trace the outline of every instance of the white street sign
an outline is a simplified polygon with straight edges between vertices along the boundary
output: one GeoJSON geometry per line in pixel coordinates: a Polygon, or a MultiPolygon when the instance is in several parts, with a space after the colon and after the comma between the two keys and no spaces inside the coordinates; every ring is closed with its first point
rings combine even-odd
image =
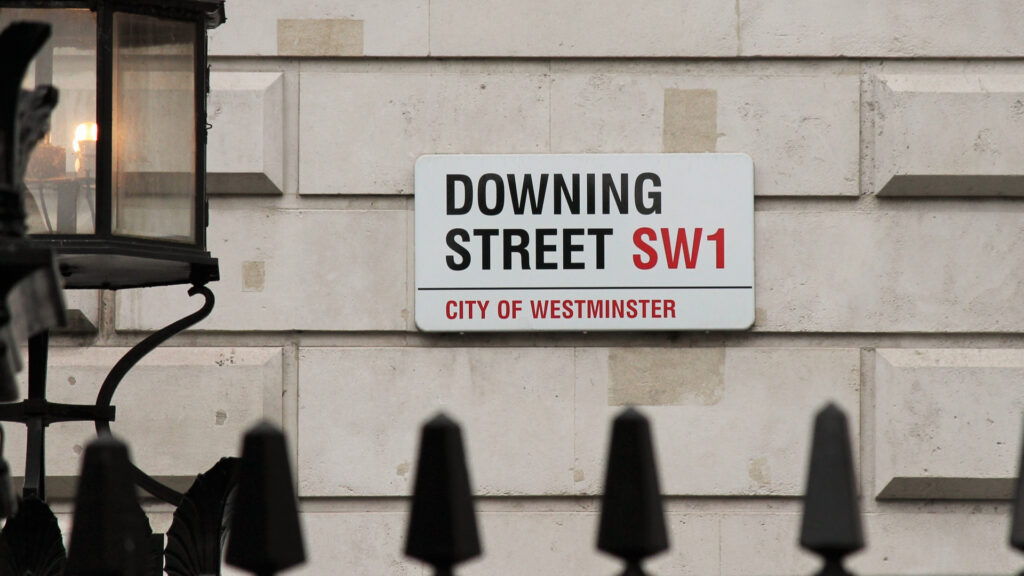
{"type": "Polygon", "coordinates": [[[418,158],[415,170],[415,228],[416,324],[423,331],[733,330],[750,328],[754,319],[753,164],[746,154],[557,154],[549,155],[429,155],[418,158]]]}

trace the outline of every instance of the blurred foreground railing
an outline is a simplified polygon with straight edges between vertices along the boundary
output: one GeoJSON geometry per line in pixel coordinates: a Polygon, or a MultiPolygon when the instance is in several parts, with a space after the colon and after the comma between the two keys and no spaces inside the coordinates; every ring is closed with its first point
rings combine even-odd
{"type": "MultiPolygon", "coordinates": [[[[434,566],[437,576],[451,576],[457,564],[481,554],[467,466],[459,426],[445,415],[437,416],[423,427],[405,554],[434,566]]],[[[597,528],[597,549],[624,560],[623,576],[644,576],[643,560],[668,549],[669,544],[650,427],[647,419],[638,411],[628,407],[613,420],[599,524],[597,528]]],[[[846,556],[865,547],[850,438],[846,414],[837,406],[829,403],[815,415],[799,545],[823,558],[818,576],[840,576],[849,574],[843,563],[846,556]]],[[[1018,474],[1010,541],[1013,547],[1024,552],[1024,486],[1018,474]]]]}

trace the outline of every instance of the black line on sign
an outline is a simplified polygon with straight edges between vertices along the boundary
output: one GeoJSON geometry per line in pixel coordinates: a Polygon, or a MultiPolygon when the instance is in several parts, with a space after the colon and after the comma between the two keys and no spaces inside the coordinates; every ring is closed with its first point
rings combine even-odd
{"type": "Polygon", "coordinates": [[[418,291],[432,291],[449,290],[454,291],[479,290],[484,291],[488,290],[495,291],[520,290],[696,290],[719,289],[725,290],[752,289],[754,286],[539,286],[524,286],[522,287],[417,287],[418,291]]]}

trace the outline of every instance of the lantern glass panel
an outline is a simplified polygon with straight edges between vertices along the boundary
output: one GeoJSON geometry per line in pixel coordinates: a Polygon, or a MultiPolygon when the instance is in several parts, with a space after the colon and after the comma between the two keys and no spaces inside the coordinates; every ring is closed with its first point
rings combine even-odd
{"type": "Polygon", "coordinates": [[[0,30],[15,21],[24,20],[48,22],[52,27],[51,37],[38,53],[25,77],[23,88],[29,90],[42,85],[58,86],[59,101],[50,118],[50,133],[34,148],[25,174],[27,222],[30,234],[93,234],[95,230],[96,190],[96,143],[98,132],[96,121],[96,36],[96,14],[86,9],[46,9],[0,8],[0,30]]]}
{"type": "Polygon", "coordinates": [[[113,154],[112,173],[113,234],[189,243],[195,242],[196,163],[195,50],[198,29],[195,22],[170,21],[139,14],[115,13],[113,25],[113,154]]]}

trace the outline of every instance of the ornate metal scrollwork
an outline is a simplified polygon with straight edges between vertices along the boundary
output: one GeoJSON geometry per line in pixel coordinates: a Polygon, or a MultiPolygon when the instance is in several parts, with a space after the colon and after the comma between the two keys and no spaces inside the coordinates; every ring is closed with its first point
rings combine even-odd
{"type": "Polygon", "coordinates": [[[171,576],[196,576],[201,574],[214,575],[220,574],[221,552],[225,542],[240,462],[239,458],[223,458],[206,473],[198,475],[192,486],[184,495],[181,503],[175,511],[172,523],[167,533],[167,543],[165,557],[165,571],[171,576]]]}
{"type": "Polygon", "coordinates": [[[29,574],[36,576],[59,576],[63,575],[66,558],[66,553],[57,519],[45,502],[30,496],[22,501],[17,515],[7,521],[0,535],[0,576],[22,576],[29,574]]]}
{"type": "MultiPolygon", "coordinates": [[[[205,286],[195,285],[187,292],[191,296],[201,293],[205,299],[204,305],[197,311],[181,319],[150,335],[130,349],[113,367],[101,386],[96,402],[96,407],[109,407],[117,387],[129,371],[145,356],[167,340],[204,319],[209,315],[213,308],[215,300],[213,293],[205,286]]],[[[181,493],[156,480],[132,464],[134,478],[137,485],[158,498],[176,506],[181,504],[183,497],[181,493]]],[[[97,434],[111,434],[109,421],[96,420],[97,434]]]]}

